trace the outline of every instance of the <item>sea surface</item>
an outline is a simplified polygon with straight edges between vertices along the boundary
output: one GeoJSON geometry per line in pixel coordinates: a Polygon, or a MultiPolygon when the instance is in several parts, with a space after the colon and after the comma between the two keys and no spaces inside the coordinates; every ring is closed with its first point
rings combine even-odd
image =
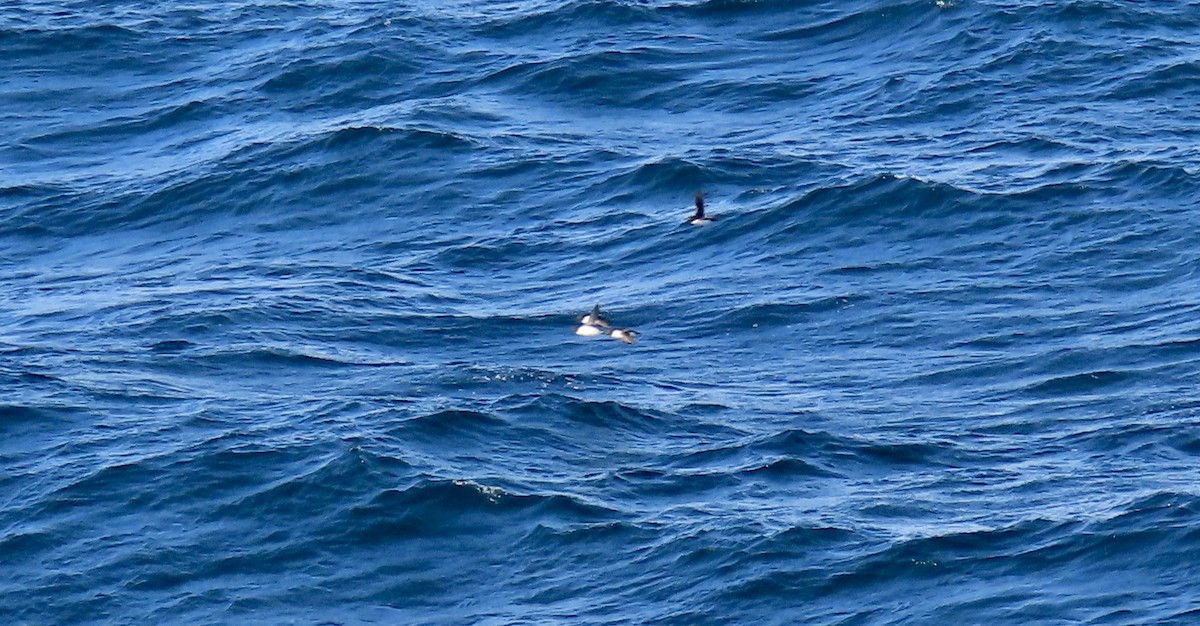
{"type": "Polygon", "coordinates": [[[850,0],[456,0],[420,2],[353,0],[10,0],[0,3],[0,616],[2,624],[599,625],[1200,624],[1200,1],[850,0]],[[637,344],[574,334],[579,318],[599,302],[612,324],[637,331],[637,344]],[[712,225],[686,225],[695,192],[705,192],[712,225]]]}

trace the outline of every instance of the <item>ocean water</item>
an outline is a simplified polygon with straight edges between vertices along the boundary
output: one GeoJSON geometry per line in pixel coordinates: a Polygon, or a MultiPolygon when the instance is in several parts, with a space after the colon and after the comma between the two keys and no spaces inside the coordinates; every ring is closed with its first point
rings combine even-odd
{"type": "Polygon", "coordinates": [[[1200,2],[942,0],[821,2],[701,0],[379,2],[375,0],[22,1],[0,5],[0,453],[0,621],[6,624],[1200,624],[1200,2]],[[614,323],[639,331],[636,345],[574,335],[576,320],[599,302],[614,323]],[[701,228],[683,223],[698,189],[717,221],[701,228]]]}

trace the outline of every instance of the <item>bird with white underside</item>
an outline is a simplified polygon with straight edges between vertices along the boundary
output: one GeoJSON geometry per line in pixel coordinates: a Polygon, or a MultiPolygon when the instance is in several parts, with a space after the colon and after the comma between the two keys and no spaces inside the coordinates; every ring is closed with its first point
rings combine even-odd
{"type": "Polygon", "coordinates": [[[580,324],[575,331],[577,335],[590,337],[601,336],[607,336],[629,344],[635,343],[635,331],[621,328],[613,328],[604,317],[598,303],[591,312],[580,318],[580,324]]]}

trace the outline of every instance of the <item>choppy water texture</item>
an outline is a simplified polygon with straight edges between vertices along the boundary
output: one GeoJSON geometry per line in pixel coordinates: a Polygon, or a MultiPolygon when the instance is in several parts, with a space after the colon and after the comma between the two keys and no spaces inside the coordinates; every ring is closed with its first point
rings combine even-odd
{"type": "Polygon", "coordinates": [[[545,0],[538,2],[28,2],[0,5],[0,390],[0,599],[5,623],[586,624],[1138,624],[1200,622],[1195,586],[1200,574],[1200,258],[1200,3],[1101,1],[734,2],[545,0]],[[573,335],[574,321],[599,301],[615,323],[641,331],[637,345],[573,335]],[[693,192],[703,188],[718,222],[700,229],[683,224],[693,192]]]}

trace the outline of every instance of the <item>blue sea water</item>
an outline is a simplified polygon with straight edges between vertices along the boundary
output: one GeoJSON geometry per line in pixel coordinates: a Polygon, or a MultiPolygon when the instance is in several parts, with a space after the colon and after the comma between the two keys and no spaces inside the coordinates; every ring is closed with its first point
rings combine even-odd
{"type": "Polygon", "coordinates": [[[0,518],[0,620],[7,624],[1200,624],[1200,1],[746,0],[154,1],[17,0],[0,8],[0,518]],[[576,320],[596,303],[640,335],[636,345],[573,335],[576,320]],[[694,192],[704,189],[715,223],[698,229],[684,224],[694,192]]]}

